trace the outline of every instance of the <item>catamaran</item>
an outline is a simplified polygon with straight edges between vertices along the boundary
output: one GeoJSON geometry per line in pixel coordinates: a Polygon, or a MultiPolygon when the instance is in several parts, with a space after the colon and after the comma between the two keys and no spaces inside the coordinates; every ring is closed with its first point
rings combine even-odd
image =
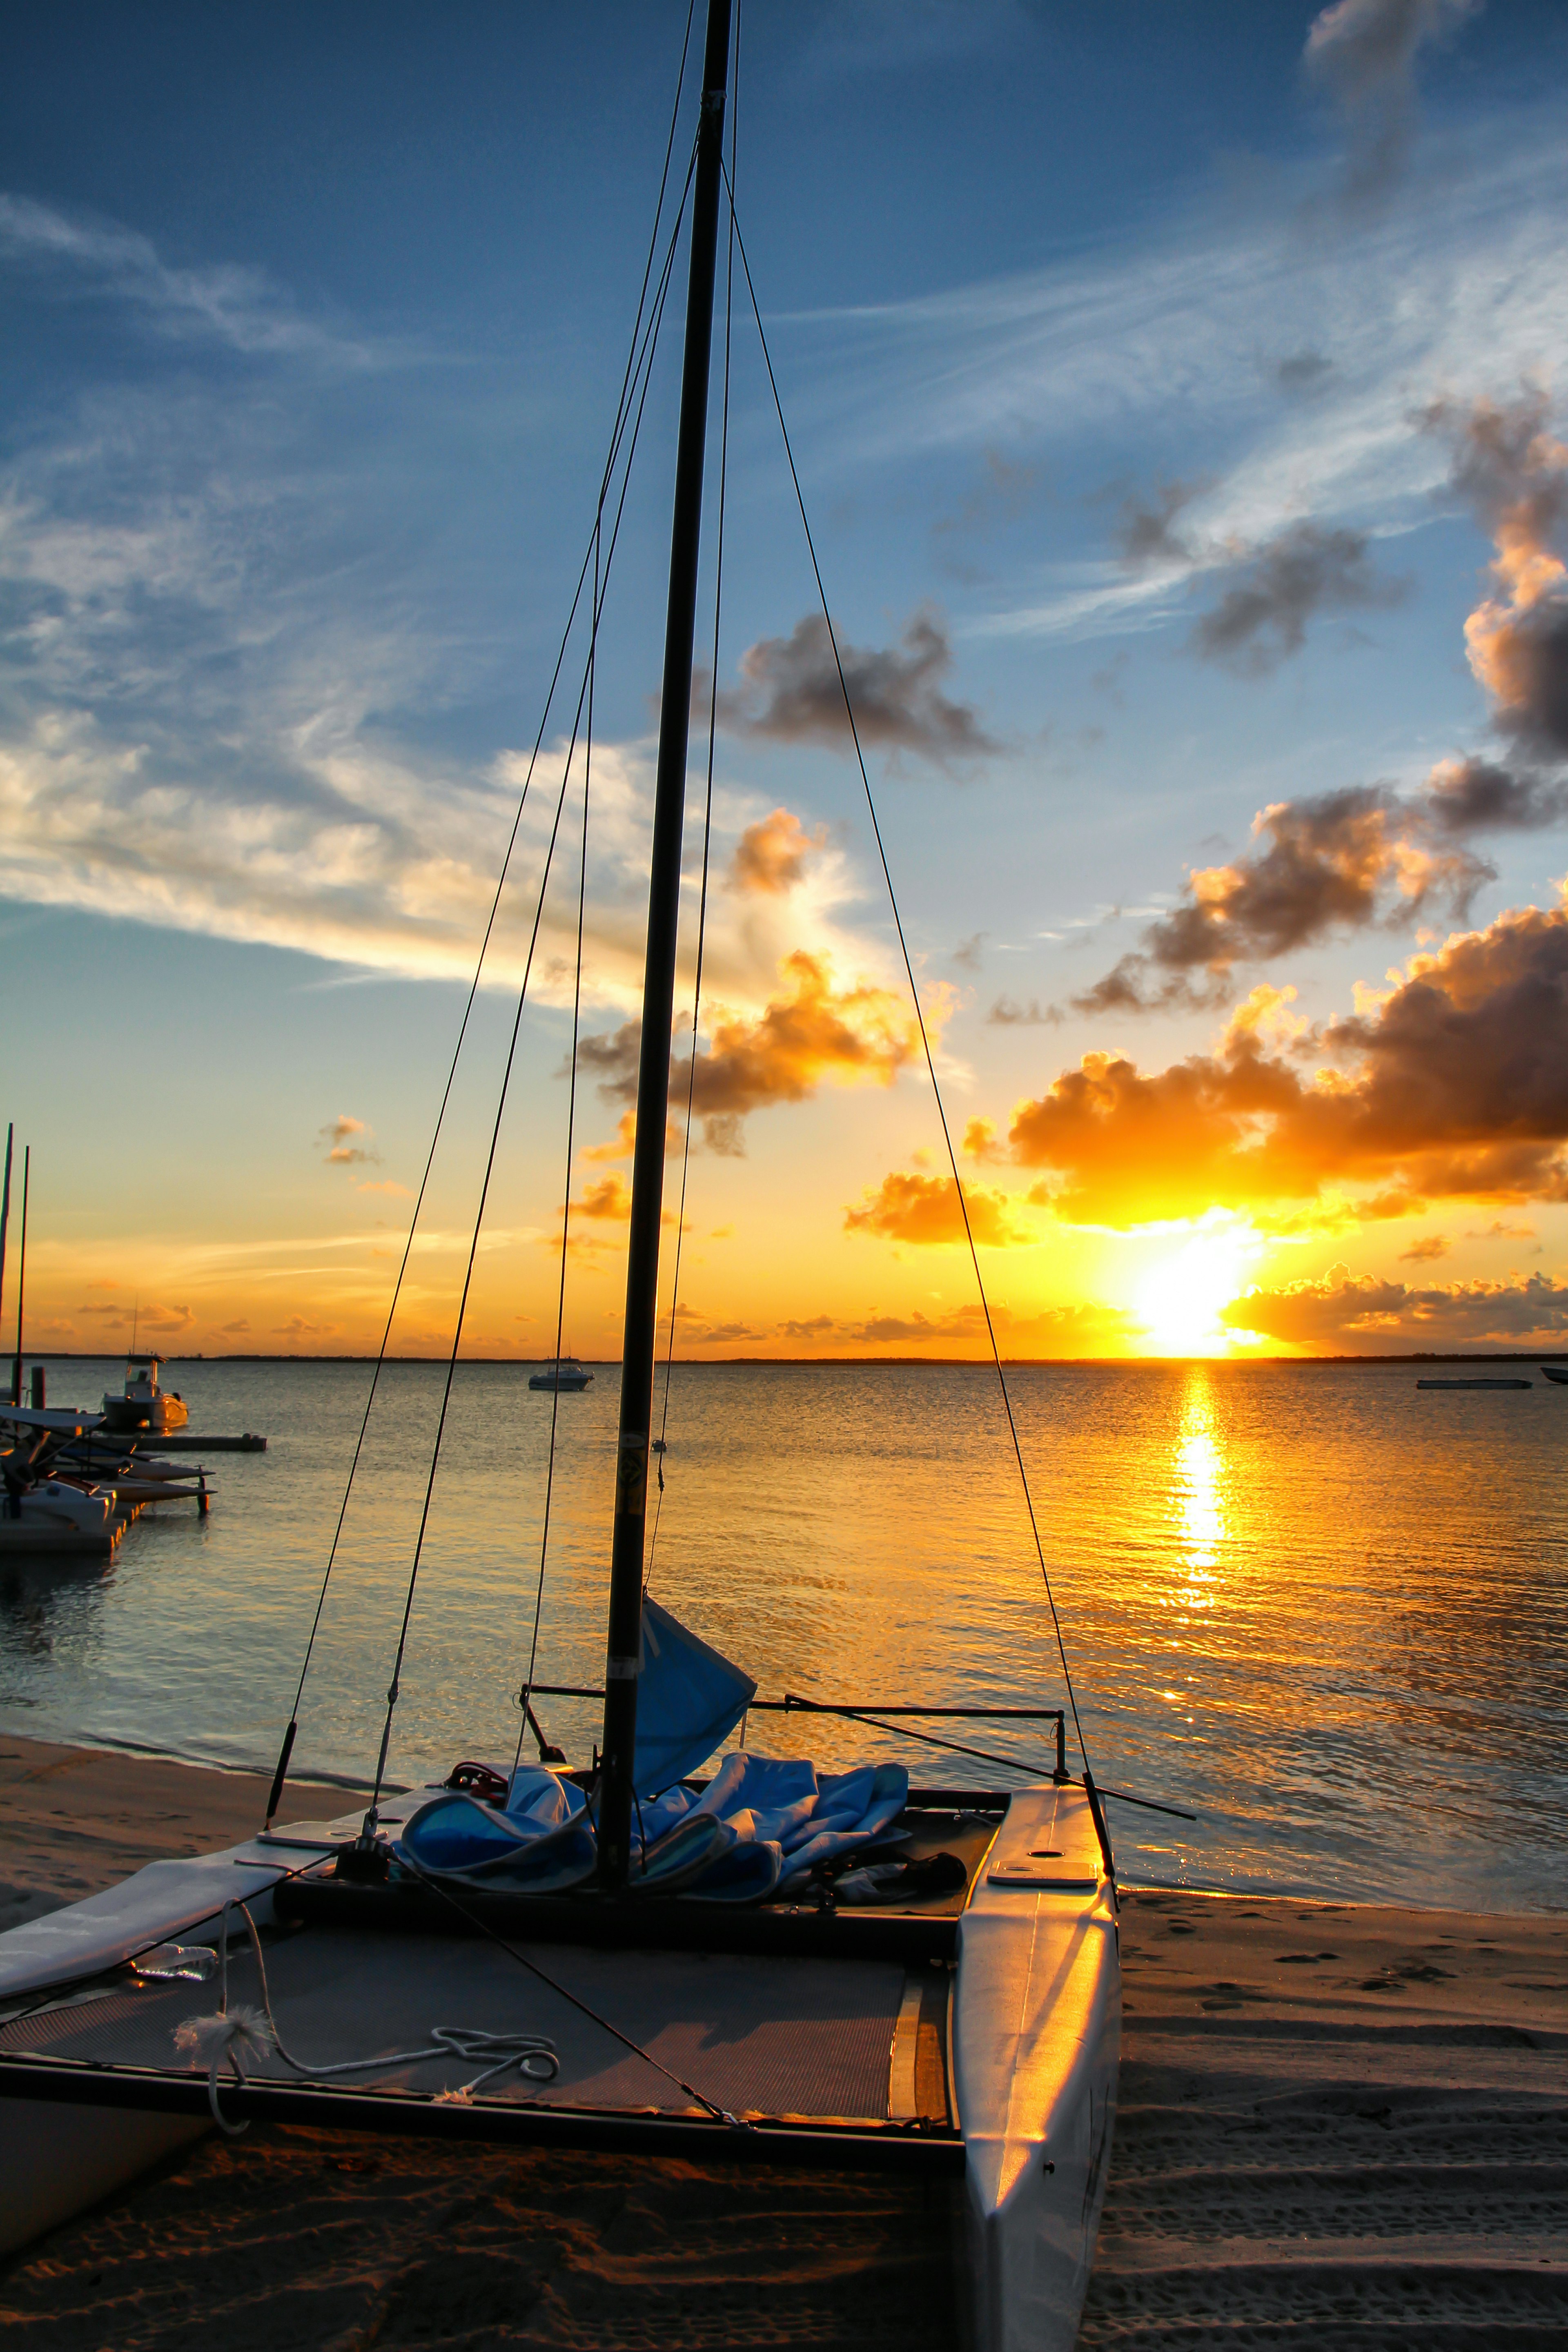
{"type": "MultiPolygon", "coordinates": [[[[1087,1757],[1068,1769],[1076,1703],[1002,1709],[773,1695],[645,1592],[656,1376],[657,1308],[702,497],[720,224],[751,281],[723,151],[733,0],[710,0],[690,166],[669,233],[657,278],[665,190],[591,542],[594,643],[618,508],[684,215],[689,219],[688,293],[652,845],[604,1674],[602,1734],[592,1768],[572,1768],[542,1734],[535,1706],[562,1689],[526,1676],[512,1763],[462,1759],[443,1782],[390,1795],[385,1779],[405,1657],[398,1643],[369,1808],[335,1818],[278,1822],[314,1633],[280,1751],[265,1828],[226,1852],[152,1864],[116,1888],[0,1936],[0,2242],[14,2247],[108,2192],[201,2131],[272,2116],[372,2131],[755,2166],[822,2166],[952,2183],[961,2309],[982,2352],[1067,2352],[1075,2338],[1099,2224],[1115,2112],[1121,2011],[1116,1879],[1104,1811],[1087,1757]],[[754,1734],[837,1722],[936,1754],[947,1777],[923,1786],[886,1759],[834,1769],[754,1734]],[[1053,1743],[1026,1785],[1004,1784],[1021,1766],[976,1742],[999,1717],[1053,1743]]],[[[421,1554],[416,1545],[402,1628],[405,1640],[421,1554]]]]}

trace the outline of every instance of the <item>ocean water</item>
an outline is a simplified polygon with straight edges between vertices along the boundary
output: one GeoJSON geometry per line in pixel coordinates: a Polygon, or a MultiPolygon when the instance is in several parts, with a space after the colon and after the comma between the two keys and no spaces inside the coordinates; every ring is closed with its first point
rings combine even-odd
{"type": "MultiPolygon", "coordinates": [[[[1089,1755],[1102,1783],[1194,1812],[1195,1823],[1112,1805],[1121,1872],[1128,1881],[1283,1891],[1496,1910],[1568,1909],[1568,1391],[1423,1393],[1414,1365],[1189,1364],[1020,1367],[1009,1376],[1089,1755]]],[[[1062,1705],[1062,1671],[993,1372],[978,1366],[729,1366],[675,1369],[653,1592],[776,1696],[787,1692],[859,1704],[1062,1705]]],[[[266,1454],[213,1455],[214,1507],[144,1515],[110,1564],[65,1570],[0,1564],[0,1719],[10,1730],[269,1769],[287,1718],[371,1373],[364,1365],[186,1363],[169,1369],[199,1431],[266,1433],[266,1454]]],[[[468,1366],[458,1372],[416,1597],[388,1769],[407,1783],[469,1757],[510,1759],[538,1602],[538,1680],[599,1683],[618,1370],[601,1366],[587,1394],[560,1399],[549,1541],[539,1582],[552,1398],[528,1391],[525,1367],[468,1366]]],[[[432,1366],[390,1365],[384,1374],[306,1687],[294,1769],[360,1777],[374,1767],[443,1378],[432,1366]]],[[[926,1782],[996,1786],[1009,1772],[855,1726],[752,1717],[752,1746],[838,1760],[896,1753],[926,1782]]],[[[1026,1768],[1049,1754],[1049,1726],[927,1725],[1026,1768]]],[[[586,1701],[539,1700],[545,1727],[576,1761],[588,1761],[597,1710],[586,1701]]],[[[95,1403],[118,1365],[51,1364],[49,1402],[95,1403]]]]}

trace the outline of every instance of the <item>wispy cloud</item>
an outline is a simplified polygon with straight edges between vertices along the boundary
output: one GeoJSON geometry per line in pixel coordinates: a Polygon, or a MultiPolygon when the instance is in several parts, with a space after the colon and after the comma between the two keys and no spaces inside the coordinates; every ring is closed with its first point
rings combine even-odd
{"type": "MultiPolygon", "coordinates": [[[[1556,117],[1521,115],[1478,136],[1464,170],[1414,161],[1412,184],[1383,217],[1357,228],[1354,269],[1346,268],[1342,237],[1302,226],[1300,181],[1252,191],[1245,209],[1222,198],[1197,205],[1105,252],[896,304],[797,320],[795,331],[820,362],[813,421],[820,465],[850,470],[1005,444],[1036,457],[1102,447],[1111,474],[1132,446],[1175,456],[1184,481],[1169,523],[1213,550],[1216,564],[1300,521],[1351,520],[1372,537],[1424,520],[1446,475],[1441,451],[1410,430],[1412,403],[1447,392],[1467,400],[1548,361],[1562,349],[1565,313],[1558,227],[1568,195],[1568,167],[1556,117]],[[1224,476],[1187,496],[1193,450],[1226,453],[1224,476]],[[1273,352],[1260,344],[1259,321],[1271,321],[1273,352]]],[[[1009,592],[964,628],[1075,635],[1149,625],[1181,606],[1182,583],[1158,568],[1131,576],[1108,554],[1101,565],[1074,552],[1037,573],[1037,593],[1009,592]]]]}
{"type": "Polygon", "coordinates": [[[65,211],[25,196],[0,193],[0,263],[74,277],[79,289],[133,307],[156,331],[169,336],[209,338],[248,355],[273,354],[360,368],[410,356],[302,313],[291,296],[261,269],[233,262],[201,268],[175,268],[163,260],[151,238],[123,225],[65,211]]]}

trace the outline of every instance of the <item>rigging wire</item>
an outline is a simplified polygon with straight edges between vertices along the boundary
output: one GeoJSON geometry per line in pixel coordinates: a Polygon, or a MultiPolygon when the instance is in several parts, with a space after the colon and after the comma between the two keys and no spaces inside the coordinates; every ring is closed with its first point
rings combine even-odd
{"type": "Polygon", "coordinates": [[[549,1444],[535,1606],[527,1673],[519,1695],[520,1718],[512,1772],[517,1771],[530,1719],[531,1693],[536,1666],[547,1561],[561,1392],[561,1354],[563,1331],[579,1051],[596,645],[602,598],[599,565],[595,556],[594,600],[595,623],[589,655],[577,929],[559,1283],[549,1444]]]}
{"type": "Polygon", "coordinates": [[[714,607],[702,853],[689,1061],[679,1200],[677,1218],[659,1436],[656,1448],[658,1497],[644,1577],[644,1594],[650,1591],[664,1499],[668,1424],[691,1143],[710,869],[726,504],[734,252],[736,226],[733,195],[738,130],[741,47],[741,0],[736,0],[731,111],[731,164],[727,181],[731,194],[728,245],[714,607]]]}
{"type": "Polygon", "coordinates": [[[465,1005],[401,1259],[309,1634],[294,1699],[268,1797],[266,1822],[268,1827],[278,1810],[298,1732],[298,1716],[415,1238],[531,788],[591,562],[596,563],[601,547],[604,510],[640,383],[610,550],[613,556],[651,378],[652,362],[695,163],[694,142],[652,307],[645,322],[647,291],[663,216],[695,1],[689,0],[686,36],[650,243],[629,344],[628,356],[592,528],[562,636],[465,1005]]]}
{"type": "Polygon", "coordinates": [[[745,247],[735,213],[733,184],[730,191],[733,226],[811,563],[850,729],[867,805],[921,1034],[926,1066],[941,1124],[1035,1547],[1049,1609],[1077,1741],[1090,1782],[1092,1777],[1062,1631],[1033,1497],[948,1118],[869,779],[836,630],[833,622],[745,247]]]}

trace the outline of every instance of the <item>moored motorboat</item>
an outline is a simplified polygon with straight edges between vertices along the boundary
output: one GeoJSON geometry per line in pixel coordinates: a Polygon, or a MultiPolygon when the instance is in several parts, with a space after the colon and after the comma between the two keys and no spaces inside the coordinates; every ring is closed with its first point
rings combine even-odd
{"type": "Polygon", "coordinates": [[[1568,1385],[1568,1367],[1557,1366],[1542,1362],[1539,1367],[1548,1383],[1568,1385]]]}
{"type": "Polygon", "coordinates": [[[529,1378],[530,1390],[550,1392],[582,1392],[591,1384],[594,1375],[574,1358],[564,1357],[551,1360],[529,1378]]]}
{"type": "Polygon", "coordinates": [[[104,1427],[110,1433],[163,1433],[183,1429],[188,1422],[188,1409],[178,1392],[162,1389],[158,1370],[163,1360],[155,1352],[134,1353],[128,1357],[122,1390],[106,1391],[103,1400],[104,1427]]]}

